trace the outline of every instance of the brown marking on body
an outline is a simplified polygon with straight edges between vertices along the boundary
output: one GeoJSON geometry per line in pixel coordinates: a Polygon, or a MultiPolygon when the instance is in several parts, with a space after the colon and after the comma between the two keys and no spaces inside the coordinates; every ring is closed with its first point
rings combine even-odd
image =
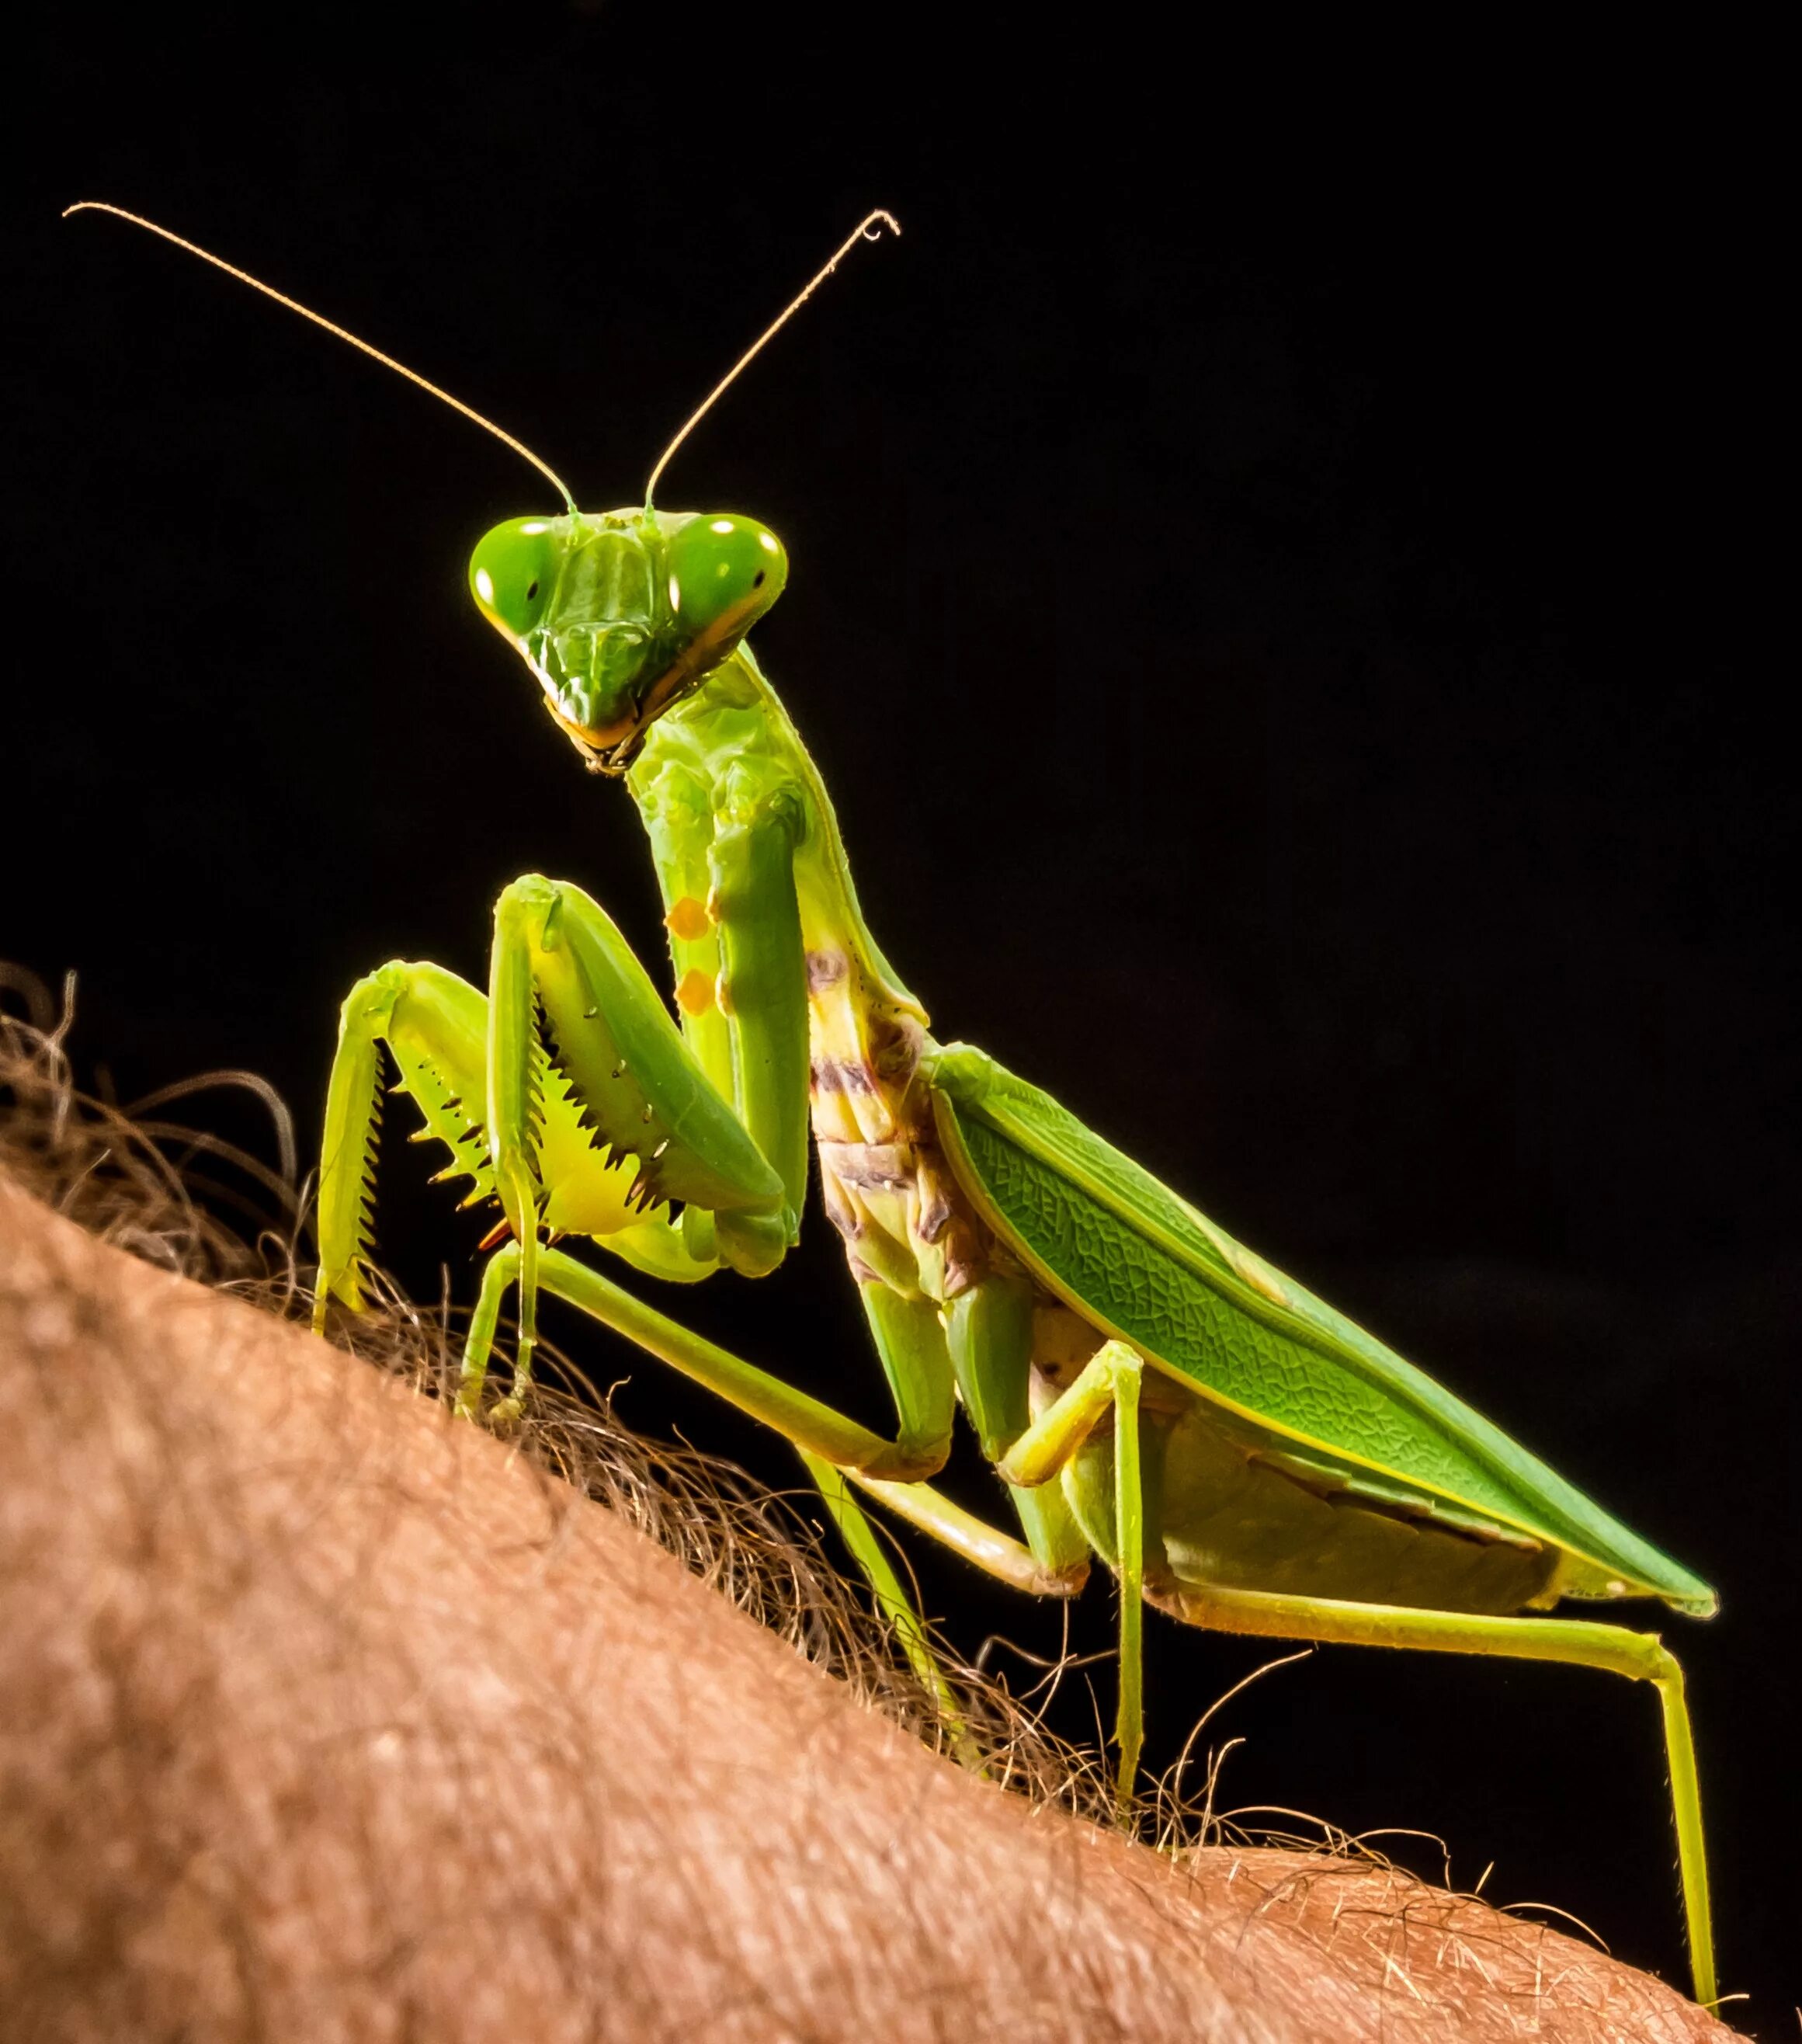
{"type": "Polygon", "coordinates": [[[918,1065],[923,1033],[919,1025],[911,1018],[889,1014],[876,1016],[871,1021],[868,1033],[870,1064],[875,1074],[899,1088],[907,1085],[918,1065]]]}
{"type": "Polygon", "coordinates": [[[906,1272],[892,1281],[918,1284],[928,1297],[948,1301],[983,1280],[991,1266],[992,1240],[969,1208],[939,1147],[929,1089],[919,1074],[926,1032],[918,1016],[899,1009],[850,947],[826,942],[807,951],[811,1098],[813,1132],[828,1212],[845,1243],[855,1273],[906,1272]]]}
{"type": "Polygon", "coordinates": [[[829,1220],[842,1238],[851,1242],[864,1231],[865,1222],[847,1197],[834,1174],[822,1170],[821,1176],[822,1198],[829,1220]]]}
{"type": "Polygon", "coordinates": [[[676,937],[684,941],[696,941],[707,935],[711,926],[706,906],[691,896],[685,896],[677,902],[664,919],[666,926],[676,937]]]}
{"type": "Polygon", "coordinates": [[[875,1074],[864,1064],[856,1060],[817,1058],[810,1065],[810,1082],[815,1093],[839,1093],[875,1096],[880,1090],[875,1074]]]}
{"type": "Polygon", "coordinates": [[[953,1208],[941,1187],[934,1183],[930,1189],[930,1196],[922,1205],[917,1224],[917,1231],[920,1239],[930,1245],[937,1243],[953,1219],[953,1208]]]}
{"type": "Polygon", "coordinates": [[[819,1144],[822,1168],[829,1168],[842,1185],[886,1191],[903,1189],[914,1177],[914,1160],[904,1144],[872,1145],[822,1141],[819,1144]]]}
{"type": "Polygon", "coordinates": [[[676,997],[678,1005],[688,1016],[699,1016],[706,1012],[714,1005],[715,997],[714,982],[707,974],[695,967],[685,974],[677,988],[676,997]]]}
{"type": "Polygon", "coordinates": [[[944,1264],[943,1292],[947,1301],[956,1299],[981,1281],[986,1266],[953,1254],[947,1254],[944,1264]]]}
{"type": "Polygon", "coordinates": [[[730,982],[726,972],[721,971],[714,984],[715,997],[722,1014],[730,1018],[736,1012],[732,1000],[730,982]]]}

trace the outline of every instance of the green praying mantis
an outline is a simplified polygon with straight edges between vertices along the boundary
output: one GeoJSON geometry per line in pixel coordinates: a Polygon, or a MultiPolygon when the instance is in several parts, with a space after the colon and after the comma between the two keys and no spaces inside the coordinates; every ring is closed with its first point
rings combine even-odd
{"type": "Polygon", "coordinates": [[[1715,1593],[1410,1363],[1252,1252],[1031,1085],[972,1045],[943,1043],[865,924],[828,791],[746,636],[784,590],[789,563],[776,536],[746,516],[657,510],[652,497],[671,455],[729,384],[853,248],[895,221],[872,213],[716,387],[664,453],[637,508],[584,514],[554,472],[507,432],[357,337],[151,221],[97,206],[176,244],[346,340],[497,435],[557,488],[564,510],[500,524],[476,547],[469,578],[478,611],[524,660],[548,711],[592,771],[623,782],[644,824],[666,915],[676,1014],[599,901],[573,882],[525,875],[499,897],[486,992],[434,963],[392,962],[360,980],[345,1001],[329,1086],[318,1197],[317,1316],[364,1304],[383,1047],[467,1199],[500,1206],[463,1362],[458,1408],[477,1416],[503,1303],[517,1301],[512,1384],[490,1416],[516,1415],[529,1390],[540,1293],[566,1300],[793,1443],[926,1678],[934,1678],[922,1635],[854,1493],[1026,1593],[1073,1596],[1098,1557],[1120,1588],[1118,1796],[1129,1808],[1142,1739],[1142,1607],[1224,1632],[1562,1662],[1650,1682],[1662,1705],[1693,1981],[1700,2001],[1716,1997],[1697,1774],[1681,1666],[1655,1635],[1547,1611],[1563,1601],[1654,1598],[1693,1616],[1714,1611],[1715,1593]],[[884,1436],[684,1326],[557,1245],[586,1237],[642,1274],[675,1283],[770,1272],[799,1239],[811,1150],[895,1406],[895,1431],[884,1436]],[[987,1523],[934,1489],[960,1406],[998,1476],[1017,1530],[987,1523]]]}

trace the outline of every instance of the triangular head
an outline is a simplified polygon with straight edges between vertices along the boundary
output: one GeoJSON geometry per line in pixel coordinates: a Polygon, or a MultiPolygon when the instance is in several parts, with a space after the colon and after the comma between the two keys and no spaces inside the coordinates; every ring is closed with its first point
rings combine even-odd
{"type": "Polygon", "coordinates": [[[699,687],[780,595],[788,572],[786,552],[774,534],[756,521],[734,513],[665,513],[640,508],[600,514],[516,518],[492,528],[477,546],[470,566],[470,588],[481,612],[521,654],[542,686],[548,708],[593,771],[619,774],[631,764],[655,718],[699,687]]]}

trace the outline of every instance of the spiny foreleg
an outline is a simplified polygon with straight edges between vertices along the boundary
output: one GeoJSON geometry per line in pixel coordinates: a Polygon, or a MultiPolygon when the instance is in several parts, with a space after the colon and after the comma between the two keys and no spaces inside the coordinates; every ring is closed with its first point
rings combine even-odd
{"type": "MultiPolygon", "coordinates": [[[[359,982],[344,1002],[328,1091],[316,1228],[320,1256],[313,1319],[320,1329],[333,1300],[357,1312],[366,1306],[366,1269],[374,1245],[372,1213],[384,1079],[384,1047],[400,1073],[393,1090],[412,1097],[422,1122],[412,1140],[441,1142],[450,1158],[439,1180],[468,1179],[465,1206],[497,1199],[497,1186],[490,1151],[487,1058],[489,1001],[478,989],[434,963],[393,961],[359,982]]],[[[536,1049],[538,1117],[534,1150],[535,1220],[550,1232],[592,1235],[636,1267],[669,1280],[691,1281],[707,1275],[715,1264],[691,1257],[667,1215],[643,1213],[632,1196],[638,1174],[633,1159],[603,1155],[585,1125],[568,1078],[536,1049]]]]}

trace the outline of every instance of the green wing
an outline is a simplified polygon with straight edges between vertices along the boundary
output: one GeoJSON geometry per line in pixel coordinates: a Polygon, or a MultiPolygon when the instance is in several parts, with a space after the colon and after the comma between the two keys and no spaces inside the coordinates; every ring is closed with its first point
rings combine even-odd
{"type": "Polygon", "coordinates": [[[1482,1522],[1513,1528],[1562,1549],[1570,1559],[1560,1586],[1572,1595],[1652,1594],[1697,1616],[1712,1612],[1717,1600],[1708,1586],[1637,1536],[1429,1377],[1244,1247],[1051,1099],[968,1045],[935,1049],[929,1062],[941,1136],[959,1176],[1001,1235],[1049,1289],[1214,1401],[1296,1443],[1360,1489],[1393,1485],[1482,1522]]]}

